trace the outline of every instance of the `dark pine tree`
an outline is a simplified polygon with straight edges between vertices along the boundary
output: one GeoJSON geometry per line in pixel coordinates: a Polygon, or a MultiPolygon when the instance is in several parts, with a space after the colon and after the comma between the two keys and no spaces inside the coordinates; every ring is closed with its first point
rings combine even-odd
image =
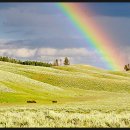
{"type": "Polygon", "coordinates": [[[70,65],[69,59],[66,57],[65,56],[64,65],[70,65]]]}

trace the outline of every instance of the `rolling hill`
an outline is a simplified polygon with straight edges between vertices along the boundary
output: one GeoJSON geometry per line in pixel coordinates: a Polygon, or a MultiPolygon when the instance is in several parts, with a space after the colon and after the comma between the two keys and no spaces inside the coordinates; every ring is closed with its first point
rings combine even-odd
{"type": "Polygon", "coordinates": [[[66,66],[44,67],[27,65],[23,65],[5,62],[0,61],[0,123],[0,127],[99,127],[130,127],[130,119],[129,121],[130,113],[130,72],[120,71],[109,71],[87,65],[72,65],[66,66]],[[36,101],[36,103],[26,103],[31,100],[36,101]],[[53,103],[53,101],[57,101],[57,103],[53,103]]]}
{"type": "Polygon", "coordinates": [[[3,104],[26,104],[27,100],[34,100],[39,104],[52,104],[52,100],[57,100],[59,104],[62,104],[70,102],[94,101],[99,100],[105,99],[107,100],[113,97],[117,97],[115,99],[118,97],[124,97],[122,98],[127,97],[126,98],[130,97],[130,72],[120,71],[109,71],[97,68],[92,66],[86,65],[71,65],[67,66],[47,67],[32,66],[26,65],[22,65],[4,62],[0,61],[0,103],[3,104]]]}

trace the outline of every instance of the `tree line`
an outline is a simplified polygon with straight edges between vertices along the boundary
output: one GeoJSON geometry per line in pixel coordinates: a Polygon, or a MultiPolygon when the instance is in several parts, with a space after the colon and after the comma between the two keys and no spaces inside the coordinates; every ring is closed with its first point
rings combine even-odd
{"type": "MultiPolygon", "coordinates": [[[[58,59],[55,60],[53,64],[52,63],[48,63],[37,61],[32,61],[28,60],[24,61],[19,60],[6,56],[0,56],[0,61],[8,62],[13,63],[25,65],[41,66],[48,67],[54,66],[58,66],[62,65],[62,60],[60,58],[59,62],[58,59]]],[[[70,65],[70,61],[69,60],[67,57],[65,57],[64,62],[63,64],[66,65],[70,65]]]]}
{"type": "Polygon", "coordinates": [[[53,65],[51,63],[47,63],[36,61],[29,61],[31,60],[23,61],[19,60],[5,56],[0,56],[0,61],[8,62],[13,63],[25,65],[41,66],[50,67],[53,65]]]}

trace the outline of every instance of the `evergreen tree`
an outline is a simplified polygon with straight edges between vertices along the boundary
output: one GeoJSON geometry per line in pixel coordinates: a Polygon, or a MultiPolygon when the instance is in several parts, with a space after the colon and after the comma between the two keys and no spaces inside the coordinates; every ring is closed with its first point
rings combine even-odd
{"type": "Polygon", "coordinates": [[[124,68],[127,72],[128,71],[130,70],[130,65],[128,64],[129,65],[125,65],[124,68]]]}
{"type": "Polygon", "coordinates": [[[66,57],[65,56],[64,65],[70,65],[69,59],[66,57]]]}

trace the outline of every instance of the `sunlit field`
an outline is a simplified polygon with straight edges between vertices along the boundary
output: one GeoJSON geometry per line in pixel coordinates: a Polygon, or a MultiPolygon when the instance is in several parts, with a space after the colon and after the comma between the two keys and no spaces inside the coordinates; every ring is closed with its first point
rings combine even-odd
{"type": "Polygon", "coordinates": [[[2,62],[1,60],[0,65],[0,123],[0,127],[130,127],[130,72],[122,71],[109,71],[87,65],[73,65],[65,66],[49,67],[45,67],[22,65],[17,64],[2,62]],[[36,103],[27,103],[27,101],[36,101],[36,103]]]}
{"type": "Polygon", "coordinates": [[[82,110],[82,112],[79,110],[75,108],[72,109],[70,108],[65,109],[64,107],[59,109],[46,107],[40,108],[35,107],[31,108],[26,107],[22,108],[21,108],[14,107],[9,109],[5,108],[4,108],[0,110],[0,127],[130,127],[130,115],[129,111],[116,111],[104,112],[96,110],[82,110]]]}

